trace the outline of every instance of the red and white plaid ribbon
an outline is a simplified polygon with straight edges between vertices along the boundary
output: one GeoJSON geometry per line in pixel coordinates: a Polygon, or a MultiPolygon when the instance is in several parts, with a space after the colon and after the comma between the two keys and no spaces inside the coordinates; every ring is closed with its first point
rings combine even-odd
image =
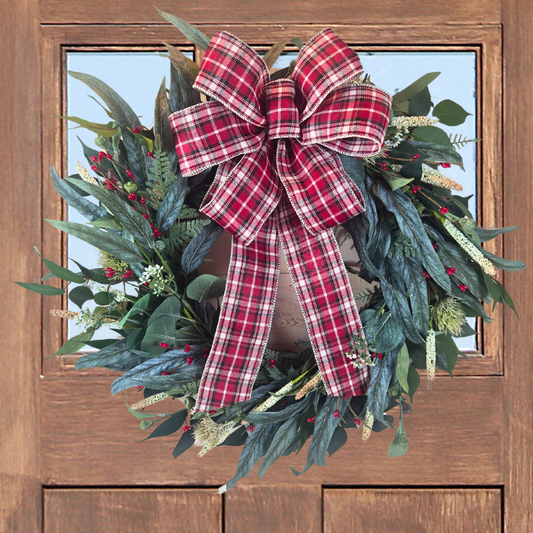
{"type": "Polygon", "coordinates": [[[317,362],[328,394],[335,396],[361,395],[366,392],[368,370],[354,368],[345,353],[351,351],[353,335],[362,334],[362,327],[345,268],[332,228],[364,211],[364,201],[360,191],[344,170],[337,152],[353,156],[368,156],[379,152],[390,117],[391,99],[389,94],[375,87],[352,83],[363,71],[357,54],[338,38],[332,30],[327,29],[315,36],[300,50],[291,78],[271,81],[266,64],[254,50],[231,34],[224,32],[215,33],[206,52],[193,88],[211,97],[210,101],[174,113],[170,118],[181,170],[184,176],[194,175],[207,168],[218,165],[216,176],[199,210],[232,233],[232,254],[220,317],[212,349],[204,371],[194,411],[207,411],[249,399],[266,345],[271,325],[278,283],[281,242],[304,316],[317,362]]]}

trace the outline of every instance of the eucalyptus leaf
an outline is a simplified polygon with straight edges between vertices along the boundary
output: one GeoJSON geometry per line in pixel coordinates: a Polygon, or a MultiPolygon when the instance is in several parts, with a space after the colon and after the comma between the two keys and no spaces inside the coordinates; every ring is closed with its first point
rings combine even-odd
{"type": "Polygon", "coordinates": [[[94,334],[94,329],[90,329],[71,338],[64,343],[62,347],[57,350],[51,357],[58,355],[64,354],[68,354],[70,355],[75,353],[85,346],[87,341],[91,340],[94,334]]]}
{"type": "Polygon", "coordinates": [[[194,279],[187,287],[186,293],[189,298],[198,302],[202,303],[209,299],[222,297],[225,290],[226,280],[210,274],[203,274],[194,279]]]}
{"type": "Polygon", "coordinates": [[[108,214],[106,211],[98,205],[80,196],[66,181],[61,178],[52,165],[50,171],[51,179],[55,189],[58,193],[67,203],[69,205],[90,221],[94,221],[104,217],[108,214]]]}
{"type": "Polygon", "coordinates": [[[118,324],[118,328],[122,328],[126,324],[127,320],[136,315],[137,314],[141,314],[145,312],[148,307],[149,302],[150,298],[150,294],[146,294],[138,299],[118,324]]]}
{"type": "Polygon", "coordinates": [[[209,41],[208,37],[195,27],[184,20],[178,17],[162,11],[156,7],[156,9],[160,15],[177,28],[188,40],[205,51],[209,45],[209,41]]]}
{"type": "Polygon", "coordinates": [[[408,394],[410,398],[411,402],[413,402],[413,398],[416,391],[417,391],[420,384],[420,376],[417,369],[411,365],[408,370],[408,385],[409,389],[408,394]]]}
{"type": "Polygon", "coordinates": [[[183,271],[188,274],[198,269],[207,254],[214,243],[223,231],[223,228],[213,221],[211,221],[209,225],[204,226],[199,234],[194,237],[187,246],[184,251],[181,259],[181,263],[183,271]]]}
{"type": "Polygon", "coordinates": [[[150,435],[142,441],[148,440],[154,438],[168,436],[174,433],[180,429],[185,421],[189,412],[186,408],[175,413],[167,419],[162,422],[154,429],[150,435]]]}
{"type": "Polygon", "coordinates": [[[439,102],[434,108],[432,114],[443,124],[450,126],[457,126],[464,123],[465,119],[472,114],[467,112],[460,105],[449,99],[446,99],[439,102]]]}
{"type": "Polygon", "coordinates": [[[50,219],[44,219],[59,230],[79,238],[84,241],[128,263],[135,262],[143,262],[144,258],[138,248],[132,243],[120,236],[81,224],[71,222],[48,220],[50,219]]]}
{"type": "Polygon", "coordinates": [[[429,112],[431,108],[431,98],[429,90],[427,86],[420,91],[415,95],[409,99],[409,105],[408,112],[410,116],[426,116],[429,112]]]}
{"type": "Polygon", "coordinates": [[[148,221],[144,218],[126,202],[120,198],[113,192],[86,182],[82,182],[78,186],[100,201],[112,214],[133,236],[143,247],[153,250],[154,242],[153,234],[148,221]]]}
{"type": "Polygon", "coordinates": [[[406,454],[408,450],[409,444],[404,428],[402,419],[400,416],[400,421],[398,429],[390,445],[388,452],[388,457],[397,457],[402,456],[406,454]]]}
{"type": "Polygon", "coordinates": [[[69,299],[80,308],[85,302],[93,299],[93,294],[90,288],[86,286],[79,286],[69,290],[68,295],[69,299]]]}
{"type": "Polygon", "coordinates": [[[396,375],[401,386],[404,392],[409,393],[409,383],[408,376],[410,363],[409,358],[409,352],[407,348],[406,344],[404,344],[399,352],[396,364],[396,375]]]}
{"type": "Polygon", "coordinates": [[[449,137],[444,130],[435,126],[421,126],[413,129],[413,136],[414,140],[420,141],[431,144],[452,147],[449,137]]]}
{"type": "Polygon", "coordinates": [[[64,294],[65,289],[44,285],[37,283],[15,282],[15,283],[24,288],[31,291],[42,295],[49,296],[64,294]]]}

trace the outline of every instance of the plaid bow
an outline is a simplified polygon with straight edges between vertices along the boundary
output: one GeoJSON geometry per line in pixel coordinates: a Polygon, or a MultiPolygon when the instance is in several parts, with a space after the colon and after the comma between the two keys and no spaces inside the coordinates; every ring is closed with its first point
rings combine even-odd
{"type": "Polygon", "coordinates": [[[363,70],[357,54],[338,38],[332,30],[327,29],[318,34],[301,49],[290,77],[271,81],[266,64],[254,50],[231,34],[224,32],[216,33],[206,50],[194,88],[210,97],[210,101],[173,113],[170,118],[181,170],[184,176],[191,176],[217,164],[219,170],[199,210],[232,233],[232,253],[221,313],[212,349],[200,385],[195,411],[206,411],[249,399],[265,350],[273,315],[280,268],[280,242],[283,247],[289,269],[301,306],[317,362],[328,394],[333,396],[360,395],[366,392],[368,369],[355,369],[345,353],[351,350],[353,336],[364,334],[346,271],[332,228],[364,211],[364,201],[360,191],[343,169],[338,153],[354,156],[369,156],[379,152],[390,118],[391,96],[377,88],[352,82],[363,70]]]}

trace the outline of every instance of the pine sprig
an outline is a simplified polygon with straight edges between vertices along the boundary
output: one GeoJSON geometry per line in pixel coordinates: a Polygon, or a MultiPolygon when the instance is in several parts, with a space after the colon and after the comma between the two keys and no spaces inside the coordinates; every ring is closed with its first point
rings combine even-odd
{"type": "Polygon", "coordinates": [[[462,134],[456,134],[452,135],[450,132],[449,136],[451,144],[459,148],[463,148],[469,143],[482,141],[481,140],[480,138],[469,138],[466,136],[462,134]]]}

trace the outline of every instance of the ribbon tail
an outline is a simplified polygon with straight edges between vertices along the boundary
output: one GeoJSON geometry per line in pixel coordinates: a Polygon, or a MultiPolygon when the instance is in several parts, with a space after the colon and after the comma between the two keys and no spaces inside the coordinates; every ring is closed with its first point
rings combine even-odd
{"type": "Polygon", "coordinates": [[[351,396],[362,395],[366,393],[369,376],[368,368],[359,369],[355,368],[346,353],[352,350],[354,335],[363,335],[363,330],[343,260],[332,229],[311,235],[304,227],[285,194],[278,208],[278,227],[288,266],[300,303],[315,355],[327,392],[331,396],[351,396]]]}
{"type": "Polygon", "coordinates": [[[277,217],[275,213],[266,220],[253,243],[246,246],[239,240],[232,236],[231,258],[221,312],[211,352],[204,370],[195,406],[193,412],[205,412],[250,399],[254,383],[262,360],[269,336],[274,310],[280,270],[279,239],[277,228],[277,217]]]}

